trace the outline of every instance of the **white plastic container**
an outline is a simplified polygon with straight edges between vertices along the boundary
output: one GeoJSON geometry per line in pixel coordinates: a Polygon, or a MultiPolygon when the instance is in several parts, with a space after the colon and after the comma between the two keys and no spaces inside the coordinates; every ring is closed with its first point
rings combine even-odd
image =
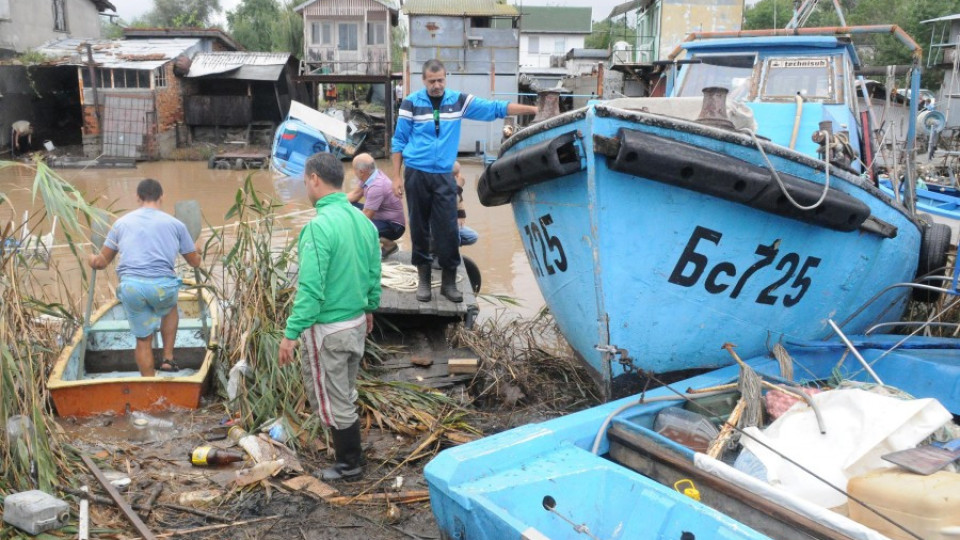
{"type": "Polygon", "coordinates": [[[69,522],[69,504],[38,489],[9,495],[5,498],[3,506],[3,521],[32,535],[36,535],[42,532],[63,527],[69,522]]]}
{"type": "MultiPolygon", "coordinates": [[[[942,471],[926,476],[910,473],[898,468],[878,470],[849,480],[847,489],[850,495],[871,506],[874,510],[896,522],[925,540],[951,540],[960,539],[960,474],[942,471]]],[[[872,528],[894,540],[914,538],[851,499],[848,503],[849,518],[872,528]]]]}
{"type": "Polygon", "coordinates": [[[706,452],[710,444],[719,434],[717,428],[703,415],[677,407],[668,407],[659,412],[654,423],[654,431],[697,452],[706,452]]]}

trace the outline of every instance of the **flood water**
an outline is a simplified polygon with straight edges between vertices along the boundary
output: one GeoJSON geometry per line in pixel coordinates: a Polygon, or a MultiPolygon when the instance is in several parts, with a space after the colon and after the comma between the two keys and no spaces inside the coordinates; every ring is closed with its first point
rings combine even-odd
{"type": "MultiPolygon", "coordinates": [[[[250,171],[208,170],[206,162],[181,161],[141,162],[136,169],[120,169],[56,170],[60,175],[81,190],[88,200],[96,200],[99,207],[109,207],[116,212],[137,208],[135,188],[139,180],[150,177],[160,181],[164,189],[164,210],[172,214],[176,201],[197,198],[209,226],[218,227],[226,224],[225,214],[234,203],[237,190],[241,189],[250,171]]],[[[482,273],[481,295],[505,295],[520,301],[520,306],[504,307],[502,303],[480,299],[481,318],[491,317],[501,308],[524,315],[533,315],[542,307],[543,302],[524,252],[509,205],[492,208],[483,207],[479,202],[476,191],[476,182],[482,171],[482,163],[475,158],[461,159],[463,173],[467,180],[464,196],[468,225],[479,232],[479,242],[462,249],[462,254],[476,262],[482,273]]],[[[33,172],[22,167],[0,169],[0,191],[9,201],[0,205],[0,227],[10,221],[19,224],[24,210],[37,211],[42,203],[32,201],[31,191],[33,172]]],[[[300,196],[302,187],[275,183],[272,175],[267,171],[252,172],[252,181],[257,190],[284,204],[277,213],[290,215],[290,235],[296,235],[304,222],[310,217],[309,203],[300,196]]],[[[348,161],[344,163],[346,189],[352,186],[354,178],[348,161]]],[[[53,249],[53,258],[60,260],[72,258],[68,249],[53,249]]],[[[400,240],[401,249],[410,249],[409,233],[400,240]]],[[[387,171],[392,170],[388,160],[380,160],[377,165],[387,171]]],[[[62,230],[57,230],[55,244],[63,244],[62,230]]],[[[42,225],[36,233],[48,233],[49,225],[42,225]]],[[[112,267],[105,272],[116,278],[112,267]]]]}

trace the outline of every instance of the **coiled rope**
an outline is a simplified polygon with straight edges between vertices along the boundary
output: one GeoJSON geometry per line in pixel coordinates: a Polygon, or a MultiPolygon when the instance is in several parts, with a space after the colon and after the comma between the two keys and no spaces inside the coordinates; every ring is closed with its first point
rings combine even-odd
{"type": "MultiPolygon", "coordinates": [[[[419,279],[416,266],[392,261],[383,263],[381,267],[381,286],[403,292],[416,292],[419,279]]],[[[441,282],[438,276],[439,272],[432,271],[431,288],[439,287],[441,282]]],[[[462,281],[463,277],[458,272],[456,280],[459,282],[462,281]]]]}

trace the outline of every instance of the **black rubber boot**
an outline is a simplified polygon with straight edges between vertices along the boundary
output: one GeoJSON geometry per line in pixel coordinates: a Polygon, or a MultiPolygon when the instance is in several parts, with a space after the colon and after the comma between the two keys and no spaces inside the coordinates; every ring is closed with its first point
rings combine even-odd
{"type": "Polygon", "coordinates": [[[427,264],[422,264],[417,266],[418,274],[418,286],[416,294],[417,300],[421,302],[429,302],[432,297],[432,285],[431,281],[432,277],[431,267],[429,263],[427,264]]]}
{"type": "Polygon", "coordinates": [[[359,420],[349,427],[342,430],[332,429],[332,435],[336,461],[332,466],[321,471],[321,479],[325,481],[334,481],[341,480],[348,481],[357,480],[362,477],[363,461],[359,420]]]}
{"type": "Polygon", "coordinates": [[[463,297],[456,285],[457,269],[455,268],[450,269],[444,268],[441,275],[441,294],[452,302],[459,303],[463,301],[463,297]]]}

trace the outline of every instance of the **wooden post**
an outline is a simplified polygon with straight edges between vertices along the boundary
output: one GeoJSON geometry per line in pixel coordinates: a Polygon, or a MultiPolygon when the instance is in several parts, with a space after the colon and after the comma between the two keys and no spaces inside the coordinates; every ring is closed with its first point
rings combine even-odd
{"type": "Polygon", "coordinates": [[[597,99],[603,99],[604,89],[604,66],[603,62],[599,62],[597,72],[597,99]]]}
{"type": "Polygon", "coordinates": [[[101,138],[101,146],[103,139],[103,128],[101,115],[99,105],[95,64],[92,54],[92,48],[90,44],[86,42],[86,48],[88,60],[88,68],[91,84],[94,109],[97,120],[97,131],[101,138]]]}
{"type": "Polygon", "coordinates": [[[95,477],[101,484],[123,513],[138,532],[144,540],[153,540],[156,538],[113,485],[107,480],[101,471],[94,463],[89,456],[81,453],[81,459],[95,477]]]}
{"type": "Polygon", "coordinates": [[[392,80],[388,69],[385,85],[385,123],[384,146],[385,157],[390,158],[391,148],[391,140],[393,132],[393,128],[394,122],[393,118],[395,95],[392,80]]]}

